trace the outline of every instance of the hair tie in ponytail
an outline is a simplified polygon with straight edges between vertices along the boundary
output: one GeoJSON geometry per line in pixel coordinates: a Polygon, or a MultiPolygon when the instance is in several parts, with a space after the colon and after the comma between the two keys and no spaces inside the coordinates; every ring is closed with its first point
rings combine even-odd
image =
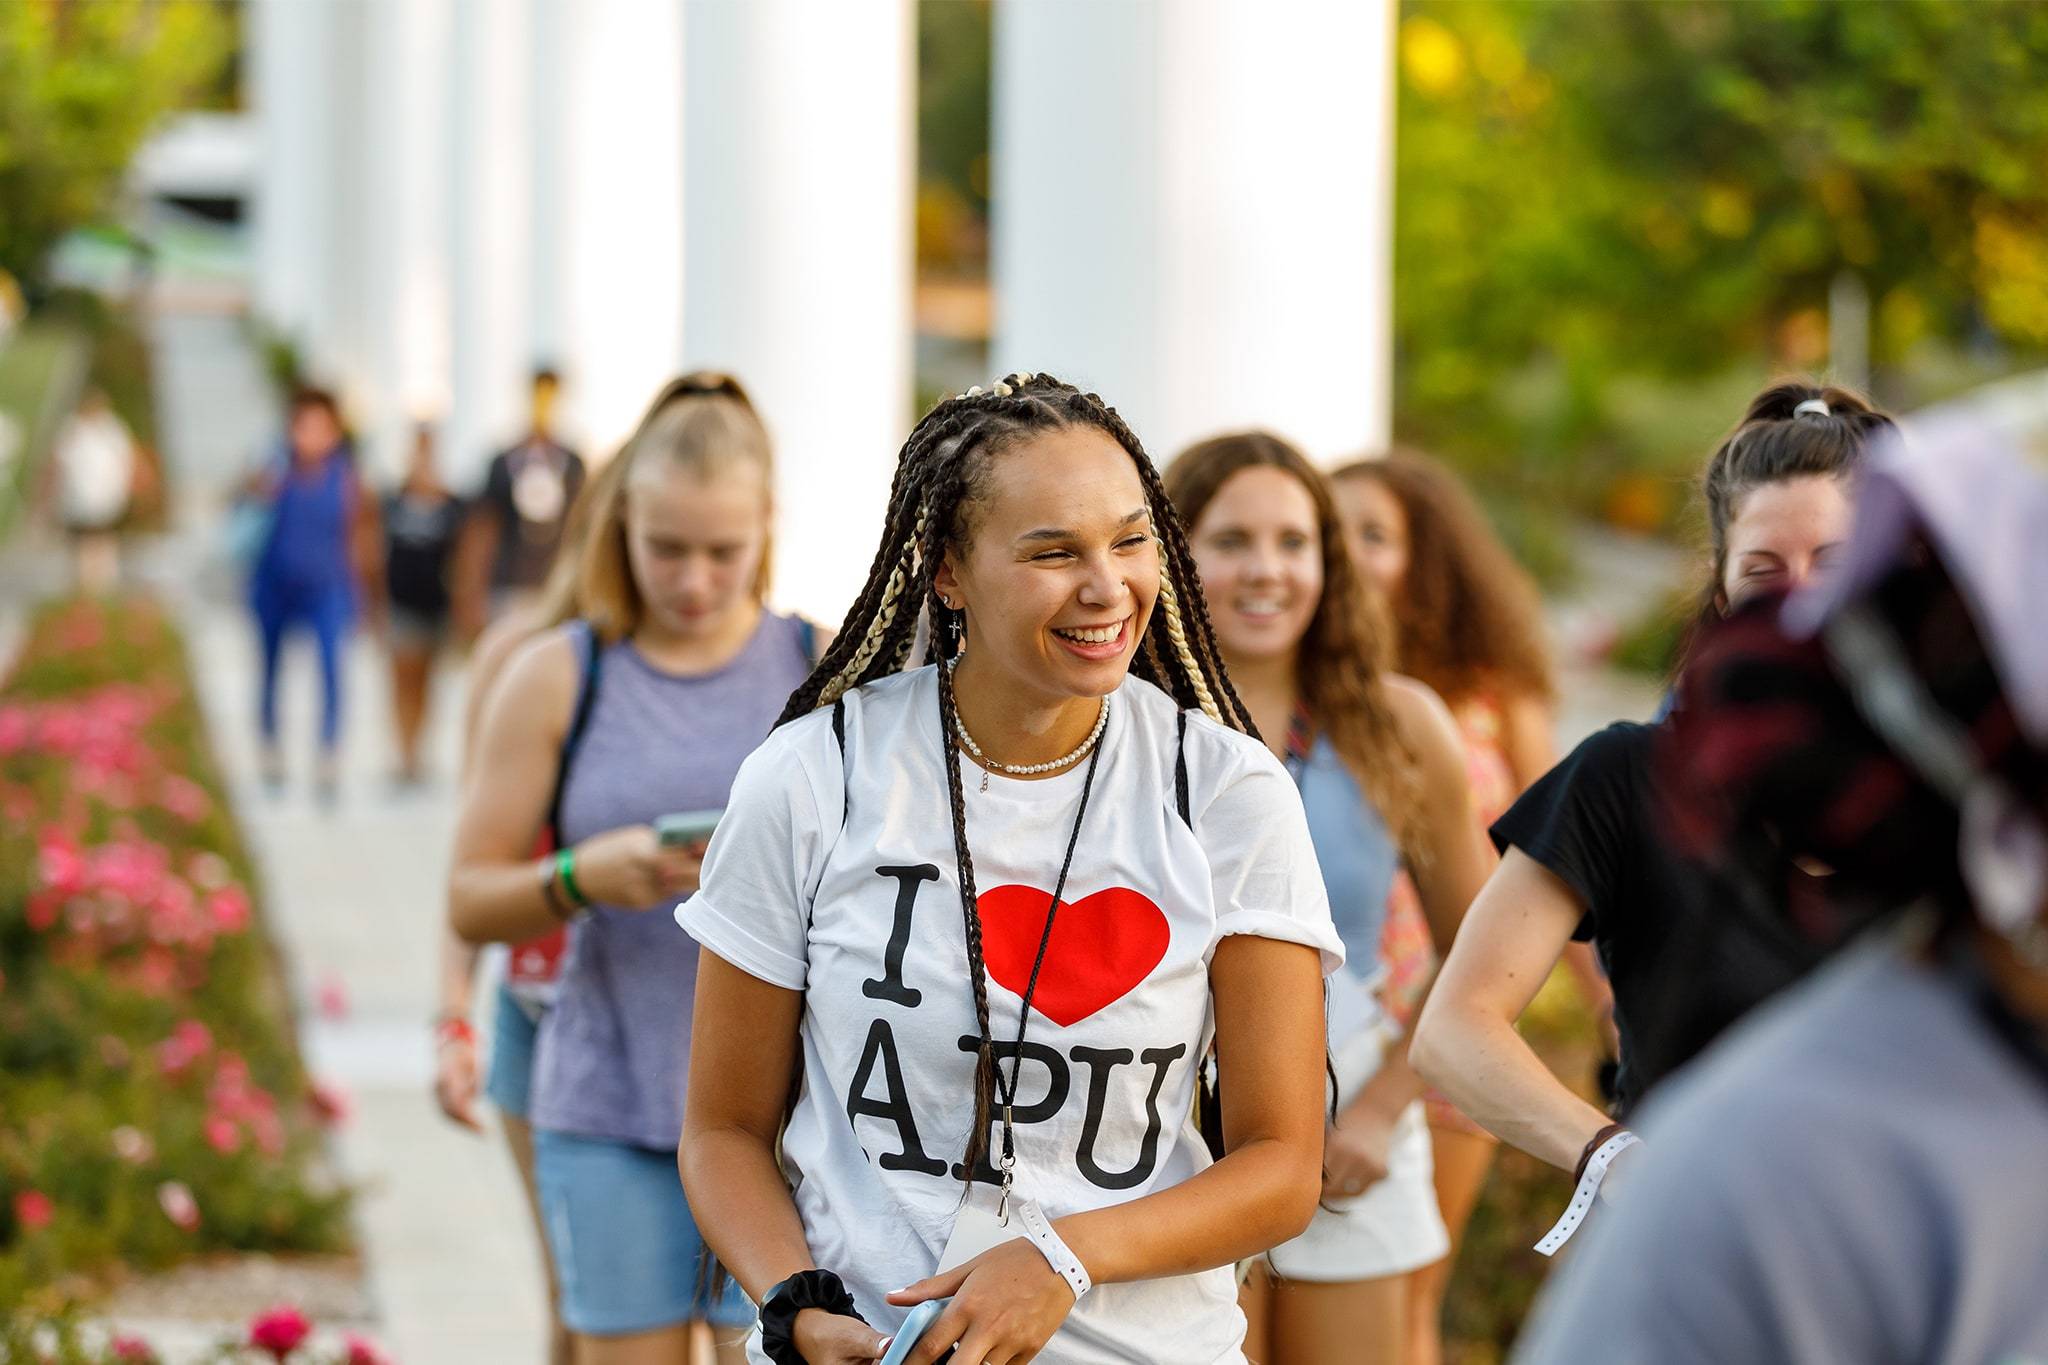
{"type": "Polygon", "coordinates": [[[1818,398],[1804,400],[1796,406],[1793,412],[1793,418],[1810,413],[1825,417],[1832,416],[1829,406],[1825,400],[1818,398]]]}

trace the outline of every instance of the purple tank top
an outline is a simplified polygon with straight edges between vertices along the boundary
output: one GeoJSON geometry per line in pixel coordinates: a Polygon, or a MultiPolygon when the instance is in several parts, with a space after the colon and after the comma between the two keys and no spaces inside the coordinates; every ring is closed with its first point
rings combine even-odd
{"type": "MultiPolygon", "coordinates": [[[[698,946],[675,922],[672,904],[639,912],[596,906],[573,924],[556,1002],[543,1018],[536,1043],[531,1116],[534,1127],[670,1150],[680,1137],[698,946]]],[[[662,672],[626,640],[603,650],[593,708],[564,785],[560,815],[561,834],[568,843],[668,814],[724,807],[741,761],[767,736],[789,695],[809,673],[804,627],[797,619],[764,612],[752,638],[730,662],[713,672],[682,677],[662,672]]]]}

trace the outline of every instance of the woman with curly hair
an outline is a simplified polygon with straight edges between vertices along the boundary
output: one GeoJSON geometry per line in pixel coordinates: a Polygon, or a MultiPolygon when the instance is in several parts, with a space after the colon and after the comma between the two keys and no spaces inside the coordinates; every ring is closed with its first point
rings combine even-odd
{"type": "MultiPolygon", "coordinates": [[[[1333,472],[1336,501],[1358,565],[1386,598],[1395,631],[1394,656],[1402,671],[1428,684],[1444,699],[1459,726],[1477,815],[1488,826],[1554,763],[1555,680],[1535,584],[1498,538],[1470,492],[1448,468],[1417,452],[1398,450],[1384,457],[1359,461],[1333,472]]],[[[1497,1141],[1433,1090],[1426,1095],[1438,1203],[1450,1236],[1450,1254],[1410,1276],[1411,1365],[1433,1365],[1441,1356],[1441,1309],[1462,1237],[1492,1165],[1497,1141]]],[[[1404,877],[1396,882],[1387,918],[1388,988],[1396,1015],[1409,1018],[1436,959],[1412,886],[1404,877]]],[[[1574,944],[1565,961],[1605,1028],[1611,1028],[1611,993],[1588,947],[1574,944]]]]}

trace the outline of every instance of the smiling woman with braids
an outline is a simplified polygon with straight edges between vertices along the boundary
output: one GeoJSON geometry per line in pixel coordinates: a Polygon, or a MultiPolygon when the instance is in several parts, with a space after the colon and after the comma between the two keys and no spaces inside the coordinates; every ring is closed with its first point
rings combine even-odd
{"type": "Polygon", "coordinates": [[[773,735],[743,767],[682,923],[702,944],[681,1172],[708,1242],[763,1310],[753,1360],[838,1365],[874,1360],[913,1304],[951,1300],[908,1359],[979,1364],[1243,1360],[1232,1263],[1300,1233],[1317,1205],[1325,1093],[1322,974],[1342,960],[1299,800],[1225,677],[1183,533],[1135,436],[1102,400],[1044,376],[1022,375],[938,404],[901,450],[883,538],[862,595],[773,735]],[[1225,1156],[1213,1162],[1190,1115],[1200,1060],[1215,1040],[1225,1156]],[[907,673],[922,617],[932,643],[907,673]]]}

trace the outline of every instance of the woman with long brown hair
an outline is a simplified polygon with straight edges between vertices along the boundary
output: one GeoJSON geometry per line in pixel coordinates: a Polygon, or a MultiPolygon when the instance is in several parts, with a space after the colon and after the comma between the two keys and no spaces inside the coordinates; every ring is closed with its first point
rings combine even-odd
{"type": "Polygon", "coordinates": [[[1338,1095],[1326,1138],[1323,1203],[1304,1235],[1271,1250],[1241,1294],[1252,1326],[1248,1354],[1258,1365],[1401,1362],[1406,1352],[1406,1275],[1443,1257],[1448,1243],[1436,1206],[1419,1079],[1405,1061],[1405,1040],[1382,1006],[1382,924],[1396,872],[1411,871],[1432,933],[1445,951],[1493,861],[1473,818],[1464,757],[1450,716],[1425,684],[1387,671],[1391,631],[1349,555],[1328,481],[1294,447],[1269,433],[1251,432],[1202,441],[1175,460],[1165,476],[1170,496],[1186,521],[1218,643],[1257,726],[1296,779],[1347,961],[1330,984],[1329,1034],[1338,1095]]]}
{"type": "MultiPolygon", "coordinates": [[[[1399,449],[1382,458],[1358,461],[1333,471],[1334,493],[1357,563],[1389,605],[1397,666],[1437,691],[1459,725],[1478,819],[1487,827],[1554,764],[1554,678],[1536,585],[1499,539],[1469,491],[1449,468],[1419,453],[1399,449]]],[[[1442,1305],[1463,1235],[1491,1167],[1497,1141],[1432,1089],[1426,1095],[1438,1204],[1451,1239],[1448,1256],[1415,1272],[1410,1281],[1410,1365],[1433,1365],[1440,1358],[1442,1305]]],[[[1390,1009],[1411,1022],[1421,987],[1437,962],[1411,888],[1398,882],[1387,919],[1390,1009]]],[[[1612,994],[1586,944],[1568,950],[1565,964],[1604,1024],[1611,1028],[1612,994]]]]}

